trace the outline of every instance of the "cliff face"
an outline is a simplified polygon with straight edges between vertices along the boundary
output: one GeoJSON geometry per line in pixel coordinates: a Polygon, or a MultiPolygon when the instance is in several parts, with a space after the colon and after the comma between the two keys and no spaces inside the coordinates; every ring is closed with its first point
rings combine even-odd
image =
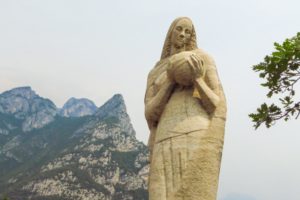
{"type": "Polygon", "coordinates": [[[0,134],[0,194],[7,194],[12,199],[67,199],[92,199],[117,200],[135,199],[140,200],[147,199],[148,150],[144,144],[136,140],[135,133],[126,110],[125,104],[122,96],[118,94],[113,97],[91,115],[72,117],[63,117],[55,114],[53,121],[40,128],[35,128],[30,131],[23,131],[23,120],[15,116],[13,112],[7,113],[0,112],[0,129],[8,130],[8,134],[0,134]]]}

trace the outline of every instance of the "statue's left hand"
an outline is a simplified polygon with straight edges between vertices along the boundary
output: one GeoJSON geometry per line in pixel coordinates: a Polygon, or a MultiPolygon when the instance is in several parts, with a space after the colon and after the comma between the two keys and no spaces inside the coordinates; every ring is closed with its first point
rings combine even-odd
{"type": "Polygon", "coordinates": [[[196,80],[197,79],[204,76],[205,72],[203,64],[203,61],[199,59],[194,55],[192,55],[187,59],[189,60],[187,60],[190,66],[194,76],[193,78],[196,80]]]}

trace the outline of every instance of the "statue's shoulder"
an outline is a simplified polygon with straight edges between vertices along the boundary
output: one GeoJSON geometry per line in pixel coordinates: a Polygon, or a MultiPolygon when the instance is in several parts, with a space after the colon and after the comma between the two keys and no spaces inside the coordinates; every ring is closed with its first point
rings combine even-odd
{"type": "Polygon", "coordinates": [[[209,53],[202,49],[198,48],[194,50],[193,51],[193,52],[199,55],[204,59],[206,60],[210,60],[213,61],[213,58],[209,53]]]}
{"type": "Polygon", "coordinates": [[[169,61],[169,57],[162,59],[157,62],[154,67],[153,70],[156,69],[163,68],[169,61]]]}
{"type": "Polygon", "coordinates": [[[148,86],[153,84],[156,79],[162,74],[166,71],[167,63],[168,65],[169,60],[170,59],[167,58],[159,60],[151,70],[148,75],[148,84],[147,84],[148,86]]]}
{"type": "Polygon", "coordinates": [[[169,60],[170,59],[167,58],[159,60],[151,70],[149,73],[149,76],[156,75],[161,73],[166,70],[167,62],[168,64],[169,60]]]}
{"type": "Polygon", "coordinates": [[[215,62],[212,56],[208,53],[202,49],[198,48],[192,51],[194,52],[194,53],[198,55],[202,60],[203,58],[203,60],[206,65],[215,66],[215,62]]]}

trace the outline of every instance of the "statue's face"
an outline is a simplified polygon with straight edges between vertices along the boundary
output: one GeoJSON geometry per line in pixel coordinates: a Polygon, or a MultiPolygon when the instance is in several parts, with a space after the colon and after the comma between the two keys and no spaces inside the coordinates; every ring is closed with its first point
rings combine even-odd
{"type": "Polygon", "coordinates": [[[183,47],[190,42],[191,38],[192,28],[192,23],[190,20],[186,19],[180,19],[182,20],[178,21],[174,29],[173,30],[171,40],[172,44],[177,48],[181,48],[183,47]]]}

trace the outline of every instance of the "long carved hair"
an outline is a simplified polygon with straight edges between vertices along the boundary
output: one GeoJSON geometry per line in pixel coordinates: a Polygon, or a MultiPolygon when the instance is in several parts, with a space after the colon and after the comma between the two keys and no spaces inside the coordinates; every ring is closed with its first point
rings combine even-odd
{"type": "Polygon", "coordinates": [[[192,50],[197,49],[196,34],[194,26],[190,18],[186,17],[178,17],[180,18],[176,18],[172,23],[168,31],[164,44],[161,56],[161,60],[170,56],[171,52],[172,43],[171,40],[173,31],[176,25],[180,20],[185,19],[189,20],[192,24],[192,28],[191,39],[189,43],[187,44],[186,49],[188,51],[192,50]]]}

